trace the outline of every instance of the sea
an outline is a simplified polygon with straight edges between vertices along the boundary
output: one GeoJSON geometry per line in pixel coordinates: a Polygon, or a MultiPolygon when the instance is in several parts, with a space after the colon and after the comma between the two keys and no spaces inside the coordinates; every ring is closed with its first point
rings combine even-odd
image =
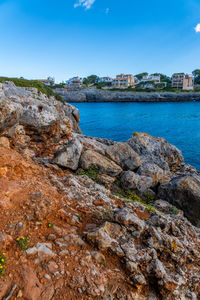
{"type": "Polygon", "coordinates": [[[80,115],[80,124],[83,134],[90,136],[106,138],[116,141],[125,141],[131,137],[134,132],[145,132],[153,136],[165,138],[169,142],[178,147],[182,152],[186,163],[188,163],[200,170],[200,102],[189,102],[141,103],[132,102],[122,103],[113,102],[111,103],[71,103],[79,109],[80,115]]]}

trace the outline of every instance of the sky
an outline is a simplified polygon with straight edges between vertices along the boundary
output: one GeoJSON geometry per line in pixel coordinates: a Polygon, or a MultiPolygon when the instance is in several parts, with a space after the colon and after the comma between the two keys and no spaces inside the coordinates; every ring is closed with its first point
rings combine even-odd
{"type": "Polygon", "coordinates": [[[83,77],[93,74],[100,76],[114,76],[121,73],[137,74],[143,72],[153,73],[158,72],[170,75],[175,72],[185,72],[190,73],[195,69],[200,67],[200,0],[122,0],[11,0],[0,0],[0,76],[18,77],[22,76],[29,79],[42,79],[52,75],[58,83],[76,75],[83,77]]]}

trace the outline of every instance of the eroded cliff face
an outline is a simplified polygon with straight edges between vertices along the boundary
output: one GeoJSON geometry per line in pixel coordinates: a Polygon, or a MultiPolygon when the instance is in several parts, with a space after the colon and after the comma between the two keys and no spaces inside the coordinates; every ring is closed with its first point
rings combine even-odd
{"type": "Polygon", "coordinates": [[[183,162],[182,154],[177,148],[161,138],[155,138],[143,133],[135,133],[126,143],[118,143],[104,139],[87,137],[82,135],[79,128],[79,113],[73,106],[48,99],[43,95],[38,95],[36,90],[17,88],[11,83],[0,85],[0,220],[0,299],[25,299],[32,300],[69,299],[174,300],[200,299],[200,260],[199,197],[200,181],[199,172],[183,162]]]}

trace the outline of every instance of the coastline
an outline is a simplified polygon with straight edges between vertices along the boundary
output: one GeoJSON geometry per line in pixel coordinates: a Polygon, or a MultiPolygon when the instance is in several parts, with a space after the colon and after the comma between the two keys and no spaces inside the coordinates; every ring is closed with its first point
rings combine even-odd
{"type": "Polygon", "coordinates": [[[175,93],[173,92],[131,92],[111,91],[99,90],[93,87],[91,88],[87,88],[76,90],[69,90],[62,88],[55,89],[55,92],[62,96],[65,101],[70,103],[91,102],[148,102],[183,102],[200,101],[200,93],[190,92],[175,93]]]}

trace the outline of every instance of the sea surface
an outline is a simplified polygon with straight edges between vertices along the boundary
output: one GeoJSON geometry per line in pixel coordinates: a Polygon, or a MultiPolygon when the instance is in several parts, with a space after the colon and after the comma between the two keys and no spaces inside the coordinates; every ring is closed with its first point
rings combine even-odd
{"type": "Polygon", "coordinates": [[[84,134],[89,136],[106,138],[118,141],[125,141],[130,138],[134,132],[146,132],[153,136],[162,137],[178,147],[183,153],[186,162],[194,166],[200,170],[200,102],[192,102],[174,103],[168,102],[170,103],[73,103],[79,110],[81,119],[80,126],[84,134]]]}

